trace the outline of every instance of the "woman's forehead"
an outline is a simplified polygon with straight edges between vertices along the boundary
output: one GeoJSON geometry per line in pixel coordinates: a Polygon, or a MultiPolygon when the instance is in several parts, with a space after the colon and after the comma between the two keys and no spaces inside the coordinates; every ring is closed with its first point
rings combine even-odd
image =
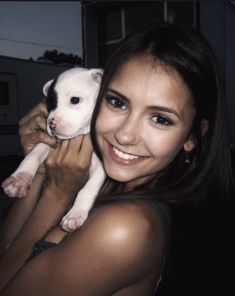
{"type": "MultiPolygon", "coordinates": [[[[151,86],[158,83],[158,88],[161,87],[161,84],[164,83],[164,85],[169,87],[173,91],[180,92],[184,92],[189,97],[191,97],[190,93],[184,82],[182,78],[176,70],[160,61],[154,59],[150,57],[143,57],[137,58],[137,57],[128,61],[121,66],[116,73],[108,86],[123,86],[125,91],[125,88],[131,88],[132,85],[138,88],[151,86]]],[[[148,88],[145,90],[148,91],[148,88]]]]}

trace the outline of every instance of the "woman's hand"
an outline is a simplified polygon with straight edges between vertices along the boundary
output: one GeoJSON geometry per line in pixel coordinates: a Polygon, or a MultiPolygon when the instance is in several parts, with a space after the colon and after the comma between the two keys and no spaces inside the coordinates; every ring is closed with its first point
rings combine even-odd
{"type": "MultiPolygon", "coordinates": [[[[47,132],[47,117],[48,113],[45,101],[43,101],[38,104],[27,114],[20,120],[19,125],[19,132],[21,144],[22,148],[23,148],[24,154],[28,154],[35,146],[35,145],[39,143],[43,143],[47,144],[52,147],[56,147],[58,143],[55,137],[50,136],[47,132]]],[[[44,163],[40,165],[37,174],[45,175],[45,169],[44,163]]]]}
{"type": "Polygon", "coordinates": [[[62,140],[56,148],[51,150],[45,162],[48,180],[48,184],[47,187],[50,187],[57,194],[69,196],[74,195],[83,187],[87,180],[89,175],[89,170],[91,163],[91,158],[93,149],[89,135],[83,135],[67,140],[62,140]]]}
{"type": "Polygon", "coordinates": [[[21,145],[23,149],[25,154],[27,154],[33,149],[35,145],[39,143],[43,143],[47,144],[52,147],[56,147],[57,141],[55,137],[51,137],[47,132],[47,116],[48,114],[46,104],[44,101],[38,104],[26,115],[20,120],[19,125],[19,130],[21,145]]]}

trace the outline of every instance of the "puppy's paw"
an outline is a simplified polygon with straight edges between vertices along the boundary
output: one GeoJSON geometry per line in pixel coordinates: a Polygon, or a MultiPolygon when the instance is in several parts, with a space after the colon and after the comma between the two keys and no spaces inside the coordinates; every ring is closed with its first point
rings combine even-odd
{"type": "Polygon", "coordinates": [[[72,208],[63,218],[60,224],[63,229],[67,231],[71,232],[76,229],[80,227],[84,223],[87,218],[88,214],[88,211],[83,209],[76,209],[72,208]]]}
{"type": "Polygon", "coordinates": [[[20,198],[24,197],[27,193],[28,189],[32,182],[32,176],[30,173],[26,172],[20,172],[16,174],[14,175],[12,175],[5,180],[3,181],[2,186],[3,189],[6,194],[10,197],[16,197],[20,198]]]}

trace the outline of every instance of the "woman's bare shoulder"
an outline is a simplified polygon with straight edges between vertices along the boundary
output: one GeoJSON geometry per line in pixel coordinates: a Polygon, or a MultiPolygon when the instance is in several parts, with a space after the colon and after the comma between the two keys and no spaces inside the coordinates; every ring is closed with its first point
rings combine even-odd
{"type": "Polygon", "coordinates": [[[133,257],[137,257],[142,255],[146,252],[153,253],[155,255],[157,251],[161,253],[163,251],[165,244],[165,231],[162,218],[149,202],[133,200],[126,200],[124,201],[120,201],[108,203],[97,208],[94,211],[90,216],[87,222],[84,226],[84,232],[88,228],[102,234],[103,238],[106,243],[117,244],[120,248],[122,247],[125,249],[131,246],[133,257]]]}
{"type": "Polygon", "coordinates": [[[96,219],[102,223],[107,223],[110,227],[114,228],[121,225],[131,231],[135,231],[136,228],[144,233],[149,234],[152,232],[157,234],[160,229],[164,227],[162,220],[162,216],[158,213],[163,211],[167,220],[170,215],[168,207],[162,203],[157,203],[160,210],[156,210],[156,207],[154,206],[154,202],[149,202],[141,200],[119,200],[114,202],[110,202],[96,208],[95,209],[89,219],[89,220],[96,219]],[[105,217],[105,219],[99,219],[105,217]],[[112,222],[112,224],[109,223],[112,222]]]}

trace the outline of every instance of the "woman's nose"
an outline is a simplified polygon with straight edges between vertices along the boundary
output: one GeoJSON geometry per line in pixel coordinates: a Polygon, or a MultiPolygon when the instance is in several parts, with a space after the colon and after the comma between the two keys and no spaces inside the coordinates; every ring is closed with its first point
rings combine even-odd
{"type": "Polygon", "coordinates": [[[139,142],[140,134],[140,121],[136,119],[128,117],[124,122],[123,121],[120,125],[116,130],[114,134],[114,136],[118,144],[119,143],[121,145],[135,145],[139,142]]]}

